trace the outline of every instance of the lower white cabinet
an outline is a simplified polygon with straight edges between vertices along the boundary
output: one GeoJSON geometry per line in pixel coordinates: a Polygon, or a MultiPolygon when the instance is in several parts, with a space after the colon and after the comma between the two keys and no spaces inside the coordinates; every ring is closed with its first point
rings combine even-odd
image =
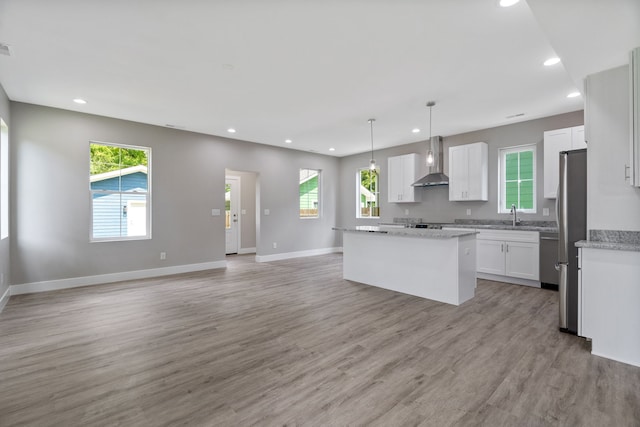
{"type": "Polygon", "coordinates": [[[481,231],[477,236],[477,269],[479,273],[538,281],[539,277],[539,232],[496,230],[481,231]]]}
{"type": "Polygon", "coordinates": [[[611,359],[636,366],[640,366],[640,311],[637,306],[640,299],[640,252],[612,250],[592,248],[579,248],[580,266],[578,335],[592,339],[592,354],[611,359]]]}

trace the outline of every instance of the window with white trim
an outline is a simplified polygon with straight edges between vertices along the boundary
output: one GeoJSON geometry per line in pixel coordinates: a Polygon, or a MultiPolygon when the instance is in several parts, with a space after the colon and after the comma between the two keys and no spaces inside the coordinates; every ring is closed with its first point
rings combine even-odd
{"type": "Polygon", "coordinates": [[[505,148],[499,150],[499,183],[500,189],[498,203],[498,213],[510,213],[513,204],[518,211],[525,213],[536,213],[536,144],[505,148]]]}
{"type": "Polygon", "coordinates": [[[320,206],[320,170],[310,169],[300,169],[299,174],[299,212],[300,218],[319,218],[320,206]]]}
{"type": "Polygon", "coordinates": [[[378,182],[379,178],[377,171],[366,168],[362,168],[357,171],[356,182],[357,208],[356,215],[357,218],[379,218],[380,212],[379,199],[380,199],[378,182]]]}
{"type": "Polygon", "coordinates": [[[126,145],[90,142],[90,179],[91,213],[91,229],[90,233],[91,241],[105,241],[151,239],[151,148],[126,145]]]}

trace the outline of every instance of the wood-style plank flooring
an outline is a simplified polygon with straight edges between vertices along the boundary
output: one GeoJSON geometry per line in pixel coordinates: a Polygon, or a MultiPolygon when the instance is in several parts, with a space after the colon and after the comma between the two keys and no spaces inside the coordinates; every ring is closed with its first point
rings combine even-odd
{"type": "Polygon", "coordinates": [[[342,256],[338,254],[260,264],[253,263],[253,256],[231,256],[226,269],[12,297],[0,316],[0,426],[163,426],[186,425],[202,426],[295,425],[324,426],[364,425],[383,426],[640,426],[640,369],[590,355],[586,340],[557,332],[557,292],[480,280],[475,299],[457,307],[342,280],[342,256]]]}

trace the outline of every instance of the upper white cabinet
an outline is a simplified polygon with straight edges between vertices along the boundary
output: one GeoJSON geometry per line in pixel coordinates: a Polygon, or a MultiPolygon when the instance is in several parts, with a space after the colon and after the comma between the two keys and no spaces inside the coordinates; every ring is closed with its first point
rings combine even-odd
{"type": "Polygon", "coordinates": [[[411,184],[417,180],[416,174],[419,169],[419,155],[414,153],[398,156],[388,158],[388,203],[408,203],[420,201],[419,194],[411,184]]]}
{"type": "Polygon", "coordinates": [[[449,148],[449,201],[488,201],[488,145],[482,141],[477,143],[455,146],[449,148]]]}
{"type": "Polygon", "coordinates": [[[630,84],[631,88],[630,99],[630,153],[629,170],[627,174],[630,184],[635,187],[640,187],[640,47],[632,51],[630,57],[630,84]]]}
{"type": "Polygon", "coordinates": [[[544,132],[544,197],[552,199],[556,198],[559,179],[559,152],[586,148],[584,126],[577,126],[568,128],[553,130],[544,132]]]}

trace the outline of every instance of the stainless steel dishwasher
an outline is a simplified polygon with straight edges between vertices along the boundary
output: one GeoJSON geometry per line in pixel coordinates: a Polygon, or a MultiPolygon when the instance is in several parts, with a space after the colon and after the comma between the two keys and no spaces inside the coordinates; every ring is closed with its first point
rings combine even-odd
{"type": "Polygon", "coordinates": [[[558,272],[555,267],[558,257],[558,233],[541,232],[539,239],[539,277],[542,288],[549,289],[558,290],[559,279],[558,272]]]}

